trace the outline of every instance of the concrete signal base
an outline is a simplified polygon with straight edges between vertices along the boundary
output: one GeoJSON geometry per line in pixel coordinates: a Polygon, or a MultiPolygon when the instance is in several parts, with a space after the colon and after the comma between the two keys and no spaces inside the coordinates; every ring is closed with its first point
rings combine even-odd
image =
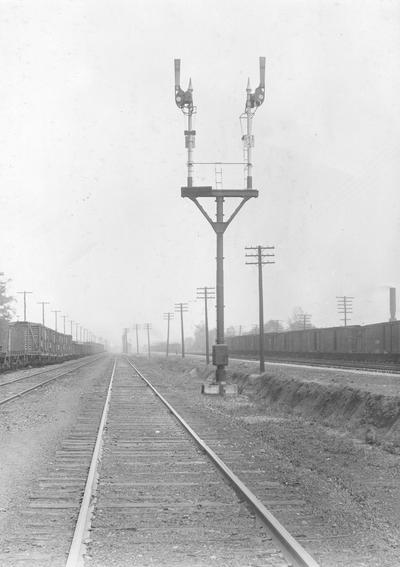
{"type": "Polygon", "coordinates": [[[210,383],[206,383],[202,384],[201,393],[205,395],[223,395],[221,396],[228,395],[233,396],[238,395],[238,388],[237,384],[228,384],[225,382],[214,382],[210,383]]]}

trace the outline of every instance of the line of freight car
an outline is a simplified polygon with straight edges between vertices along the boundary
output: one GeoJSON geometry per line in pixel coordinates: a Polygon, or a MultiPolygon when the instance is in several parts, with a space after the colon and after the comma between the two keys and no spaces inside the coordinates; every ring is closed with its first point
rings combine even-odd
{"type": "MultiPolygon", "coordinates": [[[[288,354],[298,357],[326,358],[328,356],[333,359],[386,362],[400,363],[400,321],[392,321],[361,326],[357,325],[343,327],[317,328],[264,334],[264,353],[269,356],[280,356],[288,354]]],[[[228,337],[226,339],[230,353],[240,355],[257,355],[259,351],[259,334],[228,337]]]]}
{"type": "Polygon", "coordinates": [[[27,322],[6,323],[2,321],[0,327],[0,370],[29,366],[36,366],[53,363],[98,353],[104,350],[104,346],[97,343],[82,343],[73,341],[71,335],[61,333],[37,323],[27,322]]]}

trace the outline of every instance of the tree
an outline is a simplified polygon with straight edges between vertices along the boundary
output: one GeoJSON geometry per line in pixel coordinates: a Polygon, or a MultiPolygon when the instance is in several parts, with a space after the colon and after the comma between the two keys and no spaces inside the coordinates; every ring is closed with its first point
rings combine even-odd
{"type": "Polygon", "coordinates": [[[236,331],[234,326],[231,326],[226,329],[225,334],[227,336],[234,336],[236,335],[236,331]]]}
{"type": "Polygon", "coordinates": [[[267,333],[277,333],[282,332],[284,331],[284,327],[280,320],[269,320],[268,322],[264,324],[264,332],[267,333]]]}
{"type": "MultiPolygon", "coordinates": [[[[195,326],[193,344],[192,342],[191,349],[195,352],[205,352],[206,348],[205,333],[205,324],[203,322],[195,326]]],[[[209,329],[209,344],[211,345],[215,343],[216,329],[209,329]]]]}
{"type": "MultiPolygon", "coordinates": [[[[7,321],[11,320],[14,313],[14,309],[12,307],[12,303],[16,300],[12,297],[7,295],[6,288],[10,280],[0,279],[0,320],[7,321]]],[[[0,272],[0,277],[4,275],[4,274],[0,272]]]]}

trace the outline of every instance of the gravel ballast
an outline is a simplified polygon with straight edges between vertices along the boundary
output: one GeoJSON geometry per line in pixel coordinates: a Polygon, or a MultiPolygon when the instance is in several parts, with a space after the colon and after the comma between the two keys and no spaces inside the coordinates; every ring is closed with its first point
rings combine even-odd
{"type": "MultiPolygon", "coordinates": [[[[23,512],[27,507],[31,496],[37,489],[37,479],[44,476],[54,468],[55,455],[62,442],[74,427],[77,417],[84,412],[86,401],[95,386],[101,382],[106,383],[110,360],[108,356],[72,373],[1,407],[0,413],[0,548],[5,555],[10,544],[23,532],[24,520],[23,512]]],[[[11,564],[2,558],[0,564],[8,567],[11,564]]],[[[8,373],[7,377],[12,379],[12,373],[8,373]]]]}
{"type": "MultiPolygon", "coordinates": [[[[212,371],[196,359],[184,360],[159,358],[156,365],[139,358],[138,365],[154,379],[156,386],[189,422],[194,407],[201,407],[208,427],[211,423],[216,435],[208,443],[224,458],[231,451],[241,452],[243,460],[266,472],[266,480],[282,482],[292,494],[296,493],[304,503],[303,509],[291,520],[285,511],[273,512],[320,562],[322,566],[381,567],[394,567],[400,564],[400,488],[399,483],[400,457],[374,438],[370,440],[360,436],[358,424],[347,427],[343,411],[331,412],[329,420],[323,411],[296,411],[293,402],[288,403],[284,396],[291,396],[288,387],[294,379],[308,384],[307,396],[313,398],[311,373],[306,369],[299,369],[299,373],[308,375],[304,381],[292,368],[288,376],[284,368],[277,368],[275,373],[268,367],[268,374],[280,381],[281,389],[272,396],[263,394],[254,364],[230,362],[229,370],[230,378],[239,384],[240,395],[236,397],[209,397],[200,395],[200,386],[212,371]]],[[[346,387],[346,376],[341,372],[335,376],[329,371],[320,374],[314,385],[319,388],[326,381],[338,380],[334,388],[346,387]]],[[[353,388],[368,392],[366,387],[359,389],[357,385],[372,379],[361,375],[349,374],[353,388]]],[[[336,397],[332,395],[332,404],[341,406],[336,397]]],[[[252,484],[255,493],[263,487],[252,484]]]]}

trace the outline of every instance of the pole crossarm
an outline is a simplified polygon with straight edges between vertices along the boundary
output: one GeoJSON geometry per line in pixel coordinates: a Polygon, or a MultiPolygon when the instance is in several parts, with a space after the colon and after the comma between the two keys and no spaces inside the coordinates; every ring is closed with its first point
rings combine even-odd
{"type": "Polygon", "coordinates": [[[348,316],[348,315],[352,314],[352,309],[353,305],[352,305],[354,297],[352,296],[338,296],[336,297],[337,301],[337,309],[339,314],[344,314],[344,318],[340,320],[343,321],[345,326],[347,326],[348,316]]]}
{"type": "Polygon", "coordinates": [[[249,199],[258,197],[258,191],[253,189],[235,190],[213,190],[211,186],[207,187],[181,187],[181,196],[189,198],[197,207],[212,227],[216,233],[224,233],[230,224],[244,205],[249,199]],[[207,212],[198,200],[200,197],[221,198],[225,199],[229,197],[242,199],[230,216],[227,221],[214,221],[207,212]]]}

